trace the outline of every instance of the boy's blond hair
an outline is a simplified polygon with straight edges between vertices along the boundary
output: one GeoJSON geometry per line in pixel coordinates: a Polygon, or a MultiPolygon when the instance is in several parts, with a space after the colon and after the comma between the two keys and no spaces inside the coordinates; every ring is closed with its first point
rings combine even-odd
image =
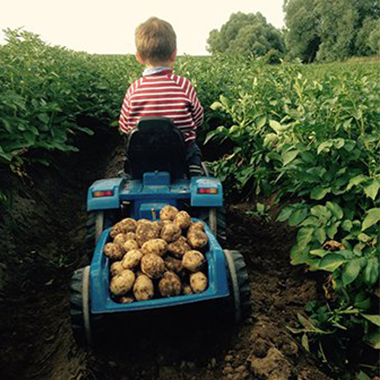
{"type": "Polygon", "coordinates": [[[156,17],[152,17],[137,27],[135,33],[135,40],[137,51],[143,61],[152,64],[160,64],[169,62],[173,53],[176,48],[176,35],[172,26],[167,22],[156,17]]]}

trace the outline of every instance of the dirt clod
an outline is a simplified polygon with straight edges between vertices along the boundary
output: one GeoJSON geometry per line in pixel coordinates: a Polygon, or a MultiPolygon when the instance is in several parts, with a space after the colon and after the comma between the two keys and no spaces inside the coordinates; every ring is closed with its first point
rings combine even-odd
{"type": "Polygon", "coordinates": [[[271,347],[267,354],[264,358],[258,358],[253,355],[250,359],[250,368],[253,374],[265,380],[289,380],[291,375],[291,366],[280,351],[273,347],[271,347]]]}

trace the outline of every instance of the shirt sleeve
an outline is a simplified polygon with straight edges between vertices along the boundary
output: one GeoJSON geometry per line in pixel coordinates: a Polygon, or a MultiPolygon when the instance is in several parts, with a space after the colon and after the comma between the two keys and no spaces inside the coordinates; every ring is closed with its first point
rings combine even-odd
{"type": "Polygon", "coordinates": [[[202,124],[204,119],[204,111],[199,101],[196,93],[194,88],[190,82],[190,80],[188,84],[188,89],[187,93],[191,103],[191,111],[194,122],[197,126],[197,127],[201,127],[202,124]]]}
{"type": "Polygon", "coordinates": [[[130,111],[130,91],[128,90],[123,101],[123,103],[121,109],[119,120],[119,128],[121,132],[126,133],[128,134],[131,130],[132,128],[128,120],[130,111]]]}

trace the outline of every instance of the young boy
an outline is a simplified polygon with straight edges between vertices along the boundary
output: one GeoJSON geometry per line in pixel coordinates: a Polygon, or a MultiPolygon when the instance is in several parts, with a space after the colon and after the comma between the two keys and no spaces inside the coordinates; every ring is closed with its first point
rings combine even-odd
{"type": "Polygon", "coordinates": [[[152,16],[145,22],[138,26],[135,33],[136,57],[139,63],[146,66],[142,77],[130,86],[124,99],[119,120],[119,126],[121,131],[128,134],[134,128],[141,117],[163,116],[171,119],[176,127],[183,133],[187,150],[187,160],[189,164],[189,171],[192,176],[201,174],[201,152],[196,143],[196,131],[203,121],[203,109],[198,99],[195,91],[190,81],[173,73],[173,69],[176,58],[176,35],[171,25],[167,22],[152,16]]]}

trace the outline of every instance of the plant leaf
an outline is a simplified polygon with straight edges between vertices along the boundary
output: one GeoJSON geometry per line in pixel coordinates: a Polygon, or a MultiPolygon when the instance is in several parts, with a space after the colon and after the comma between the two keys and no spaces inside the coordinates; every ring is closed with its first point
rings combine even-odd
{"type": "Polygon", "coordinates": [[[343,211],[342,209],[337,203],[328,201],[327,203],[326,201],[326,206],[332,213],[337,219],[342,219],[343,215],[343,211]]]}
{"type": "Polygon", "coordinates": [[[326,195],[328,193],[331,191],[331,188],[324,188],[321,186],[317,186],[311,190],[310,197],[312,199],[319,200],[323,199],[326,195]]]}
{"type": "Polygon", "coordinates": [[[346,286],[353,282],[358,276],[360,272],[362,267],[361,264],[361,259],[356,259],[349,261],[344,267],[344,268],[342,272],[342,278],[343,286],[346,286]]]}
{"type": "Polygon", "coordinates": [[[380,186],[380,184],[378,180],[374,179],[371,184],[365,187],[364,190],[365,194],[370,198],[373,200],[375,200],[379,190],[380,186]]]}
{"type": "Polygon", "coordinates": [[[304,247],[304,249],[311,240],[313,235],[314,229],[309,227],[303,227],[298,231],[297,238],[297,243],[298,243],[300,247],[304,247]]]}
{"type": "Polygon", "coordinates": [[[361,231],[363,231],[367,229],[380,221],[380,208],[373,208],[369,210],[368,209],[367,214],[362,224],[362,228],[361,231]]]}
{"type": "Polygon", "coordinates": [[[370,257],[367,262],[367,264],[364,270],[364,283],[370,286],[374,285],[377,281],[379,276],[379,261],[377,257],[370,257]]]}
{"type": "Polygon", "coordinates": [[[269,123],[270,127],[278,134],[284,131],[289,127],[287,126],[283,126],[278,122],[274,120],[270,120],[269,123]]]}
{"type": "Polygon", "coordinates": [[[292,213],[288,220],[288,224],[291,226],[296,226],[298,225],[306,218],[308,211],[306,208],[301,208],[303,209],[298,209],[292,213]]]}
{"type": "Polygon", "coordinates": [[[305,349],[306,351],[310,352],[309,343],[308,338],[306,333],[304,333],[301,340],[302,345],[305,349]]]}
{"type": "Polygon", "coordinates": [[[343,230],[348,232],[351,231],[351,230],[353,226],[352,221],[348,219],[346,219],[342,224],[341,226],[343,230]]]}
{"type": "Polygon", "coordinates": [[[371,380],[371,379],[367,374],[362,371],[360,371],[356,378],[356,380],[371,380]]]}
{"type": "Polygon", "coordinates": [[[346,190],[350,190],[353,186],[356,186],[365,181],[370,177],[360,174],[350,180],[347,186],[346,190]]]}
{"type": "Polygon", "coordinates": [[[298,150],[289,150],[291,151],[283,152],[281,155],[283,162],[283,164],[284,166],[288,164],[294,160],[297,156],[299,152],[298,150]]]}
{"type": "Polygon", "coordinates": [[[328,148],[331,148],[333,144],[332,141],[328,140],[320,144],[317,149],[317,154],[319,154],[323,151],[328,152],[331,150],[328,148]]]}
{"type": "Polygon", "coordinates": [[[366,335],[363,340],[366,343],[375,349],[379,350],[380,348],[380,331],[378,328],[377,330],[366,335]]]}
{"type": "Polygon", "coordinates": [[[325,242],[326,238],[326,233],[324,228],[322,227],[318,227],[320,228],[315,229],[315,231],[314,235],[316,239],[317,239],[320,244],[323,244],[325,242]]]}
{"type": "Polygon", "coordinates": [[[347,260],[341,255],[333,253],[331,253],[322,258],[322,259],[319,264],[319,269],[320,269],[331,272],[335,271],[338,268],[343,264],[347,262],[347,260]]]}
{"type": "Polygon", "coordinates": [[[282,222],[287,221],[290,216],[293,213],[294,209],[295,208],[290,207],[286,207],[282,209],[278,217],[277,216],[277,221],[282,222]]]}
{"type": "Polygon", "coordinates": [[[380,327],[380,315],[376,315],[362,314],[362,316],[377,326],[380,327]]]}

